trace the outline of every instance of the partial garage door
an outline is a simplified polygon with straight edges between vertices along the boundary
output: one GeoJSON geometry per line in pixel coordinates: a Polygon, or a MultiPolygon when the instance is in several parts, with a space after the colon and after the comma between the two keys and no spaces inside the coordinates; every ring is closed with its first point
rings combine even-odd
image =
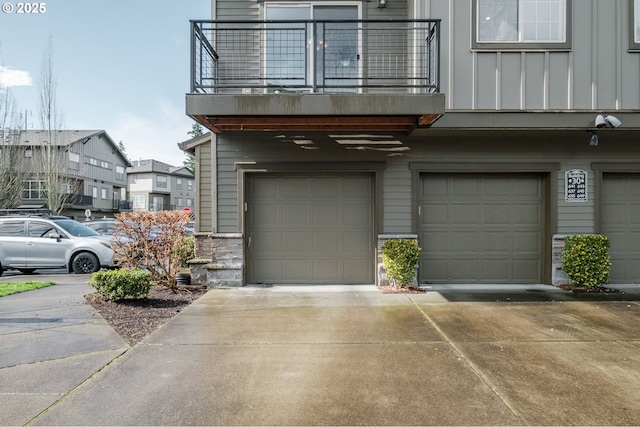
{"type": "Polygon", "coordinates": [[[248,283],[315,284],[353,284],[374,283],[373,200],[373,178],[368,174],[318,175],[260,175],[249,177],[248,190],[247,234],[248,238],[248,283]]]}
{"type": "Polygon", "coordinates": [[[542,283],[543,178],[538,174],[450,174],[426,173],[421,175],[420,228],[420,242],[422,249],[420,264],[420,279],[422,283],[514,284],[529,283],[542,283]]]}
{"type": "Polygon", "coordinates": [[[601,190],[601,232],[610,237],[610,253],[612,265],[610,275],[610,283],[640,283],[640,174],[612,174],[604,173],[601,190]]]}

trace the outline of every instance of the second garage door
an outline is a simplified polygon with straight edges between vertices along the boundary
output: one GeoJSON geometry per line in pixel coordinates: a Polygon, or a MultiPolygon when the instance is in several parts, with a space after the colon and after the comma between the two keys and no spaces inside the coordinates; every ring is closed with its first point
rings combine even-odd
{"type": "Polygon", "coordinates": [[[278,175],[267,174],[250,177],[248,183],[248,200],[246,220],[248,259],[248,283],[317,284],[353,284],[374,283],[374,273],[373,180],[372,176],[366,174],[312,175],[283,174],[278,175]]]}
{"type": "Polygon", "coordinates": [[[420,279],[422,283],[477,283],[481,284],[542,283],[543,177],[537,174],[478,174],[470,173],[452,174],[426,173],[421,176],[421,207],[420,242],[423,249],[420,261],[420,279]]]}
{"type": "Polygon", "coordinates": [[[611,246],[610,253],[612,263],[610,275],[610,283],[640,283],[640,174],[605,173],[602,180],[601,199],[601,232],[609,237],[611,246]]]}

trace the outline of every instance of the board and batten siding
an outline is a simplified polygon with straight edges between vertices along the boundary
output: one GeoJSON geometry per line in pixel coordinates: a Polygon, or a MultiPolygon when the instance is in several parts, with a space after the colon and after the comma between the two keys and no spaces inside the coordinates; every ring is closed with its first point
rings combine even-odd
{"type": "Polygon", "coordinates": [[[628,52],[628,0],[572,0],[572,21],[571,49],[567,51],[527,51],[523,52],[471,50],[472,33],[471,24],[473,19],[471,1],[431,0],[423,7],[416,8],[417,18],[442,19],[441,58],[441,91],[446,94],[446,107],[450,110],[587,110],[595,109],[631,110],[640,108],[640,52],[628,52]]]}

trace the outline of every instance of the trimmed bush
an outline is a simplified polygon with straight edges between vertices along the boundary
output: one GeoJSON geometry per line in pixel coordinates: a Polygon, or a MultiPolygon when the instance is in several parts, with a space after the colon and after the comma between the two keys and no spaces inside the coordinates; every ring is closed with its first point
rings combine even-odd
{"type": "Polygon", "coordinates": [[[149,294],[151,286],[150,273],[139,269],[122,269],[115,270],[101,271],[93,273],[88,284],[96,289],[103,299],[113,301],[119,300],[129,296],[136,298],[141,297],[146,298],[149,294]]]}
{"type": "Polygon", "coordinates": [[[191,236],[185,237],[176,244],[173,248],[172,254],[175,258],[175,262],[179,265],[180,268],[185,268],[189,267],[188,261],[195,258],[195,238],[191,236]]]}
{"type": "Polygon", "coordinates": [[[608,283],[611,264],[609,253],[610,242],[608,237],[603,235],[575,235],[565,237],[565,247],[563,251],[563,259],[562,268],[567,274],[572,284],[582,287],[598,287],[608,283]]]}
{"type": "Polygon", "coordinates": [[[418,263],[421,248],[418,245],[417,241],[412,239],[391,239],[384,242],[382,246],[382,260],[390,281],[394,286],[398,285],[402,287],[408,286],[412,284],[415,276],[416,264],[418,263]]]}

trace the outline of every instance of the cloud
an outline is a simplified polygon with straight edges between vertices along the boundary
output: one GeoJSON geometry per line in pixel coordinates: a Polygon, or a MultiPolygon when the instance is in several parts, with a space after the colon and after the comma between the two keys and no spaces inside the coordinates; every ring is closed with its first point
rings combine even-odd
{"type": "Polygon", "coordinates": [[[20,70],[16,70],[9,67],[0,66],[0,87],[28,86],[32,86],[33,84],[32,78],[28,72],[20,70]]]}
{"type": "Polygon", "coordinates": [[[105,129],[117,145],[121,140],[125,147],[127,155],[131,161],[143,159],[151,159],[158,160],[173,166],[181,166],[186,157],[184,153],[177,147],[178,143],[188,140],[190,136],[186,133],[191,131],[193,120],[186,116],[183,106],[178,107],[165,101],[160,101],[144,115],[128,112],[122,113],[117,116],[114,124],[105,129]]]}

